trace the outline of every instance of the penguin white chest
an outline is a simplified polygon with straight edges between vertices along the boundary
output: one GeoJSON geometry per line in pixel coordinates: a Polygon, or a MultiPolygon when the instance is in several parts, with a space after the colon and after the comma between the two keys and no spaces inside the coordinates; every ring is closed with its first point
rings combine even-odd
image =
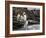
{"type": "Polygon", "coordinates": [[[24,17],[25,22],[27,18],[25,14],[24,17]]]}

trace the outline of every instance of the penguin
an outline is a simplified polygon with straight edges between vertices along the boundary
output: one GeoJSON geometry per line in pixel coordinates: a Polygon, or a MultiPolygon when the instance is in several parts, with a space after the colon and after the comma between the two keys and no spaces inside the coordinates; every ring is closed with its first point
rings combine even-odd
{"type": "Polygon", "coordinates": [[[23,12],[25,24],[24,22],[24,29],[27,30],[28,21],[27,20],[27,16],[25,12],[23,12]]]}
{"type": "Polygon", "coordinates": [[[20,14],[18,14],[17,17],[17,22],[20,18],[20,14]]]}
{"type": "Polygon", "coordinates": [[[27,16],[26,16],[25,12],[23,12],[24,20],[25,22],[27,20],[27,16]]]}

